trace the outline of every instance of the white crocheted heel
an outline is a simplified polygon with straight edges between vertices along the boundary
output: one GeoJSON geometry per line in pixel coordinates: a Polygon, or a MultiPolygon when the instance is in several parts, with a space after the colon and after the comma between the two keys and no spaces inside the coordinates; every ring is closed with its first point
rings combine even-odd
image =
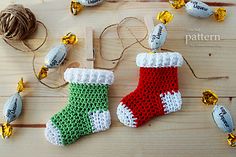
{"type": "Polygon", "coordinates": [[[90,120],[92,125],[93,133],[97,132],[104,131],[110,128],[111,122],[110,112],[108,111],[97,111],[93,112],[90,112],[89,115],[90,120]]]}
{"type": "Polygon", "coordinates": [[[160,94],[160,96],[164,109],[165,114],[168,114],[172,112],[175,112],[181,109],[182,102],[181,93],[179,91],[177,92],[172,91],[174,92],[169,92],[160,94]]]}

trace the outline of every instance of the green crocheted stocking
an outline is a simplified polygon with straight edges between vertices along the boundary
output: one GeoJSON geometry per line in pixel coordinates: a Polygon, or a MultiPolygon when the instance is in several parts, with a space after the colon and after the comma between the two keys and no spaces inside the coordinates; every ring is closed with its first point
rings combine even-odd
{"type": "Polygon", "coordinates": [[[72,143],[78,140],[82,136],[102,131],[109,129],[111,122],[110,114],[108,108],[108,85],[112,84],[114,77],[112,71],[89,69],[71,68],[67,69],[64,75],[66,81],[70,82],[69,89],[69,98],[68,103],[64,109],[57,113],[47,122],[45,131],[45,135],[48,141],[56,145],[67,145],[72,143]]]}

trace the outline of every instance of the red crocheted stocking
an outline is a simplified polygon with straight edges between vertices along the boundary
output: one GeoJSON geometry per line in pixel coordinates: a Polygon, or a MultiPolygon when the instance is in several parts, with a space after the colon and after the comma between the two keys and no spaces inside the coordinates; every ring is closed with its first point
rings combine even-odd
{"type": "Polygon", "coordinates": [[[183,59],[180,53],[174,52],[167,52],[165,53],[142,53],[138,55],[136,59],[136,63],[140,68],[140,76],[138,85],[136,89],[128,95],[123,98],[118,106],[117,111],[118,118],[120,122],[127,126],[132,127],[137,127],[150,120],[151,118],[180,110],[182,102],[181,95],[179,91],[178,86],[177,67],[181,67],[183,63],[183,59]]]}

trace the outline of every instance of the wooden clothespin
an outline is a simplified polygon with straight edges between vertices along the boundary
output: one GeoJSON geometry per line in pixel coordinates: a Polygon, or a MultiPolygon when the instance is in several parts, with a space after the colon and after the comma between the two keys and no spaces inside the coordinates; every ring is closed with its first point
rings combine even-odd
{"type": "Polygon", "coordinates": [[[154,24],[152,16],[148,15],[150,16],[146,16],[144,17],[144,21],[146,25],[148,30],[148,34],[152,34],[151,33],[154,28],[154,24]]]}
{"type": "Polygon", "coordinates": [[[86,47],[87,59],[86,57],[87,64],[87,68],[93,69],[94,68],[94,64],[95,58],[93,44],[93,31],[92,27],[86,27],[85,34],[85,41],[86,47]]]}

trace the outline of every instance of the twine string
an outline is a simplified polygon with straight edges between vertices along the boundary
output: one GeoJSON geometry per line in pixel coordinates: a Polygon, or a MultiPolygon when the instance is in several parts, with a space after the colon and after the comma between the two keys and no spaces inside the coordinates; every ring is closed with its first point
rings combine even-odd
{"type": "Polygon", "coordinates": [[[12,5],[10,5],[5,9],[0,12],[0,33],[3,37],[3,40],[10,46],[16,50],[23,52],[33,52],[32,65],[34,75],[39,82],[43,85],[47,87],[52,89],[56,89],[62,87],[63,87],[69,83],[63,83],[62,85],[56,86],[52,86],[45,83],[40,80],[37,75],[35,68],[35,60],[36,54],[35,52],[41,48],[45,43],[47,39],[48,35],[48,31],[46,26],[45,26],[43,22],[37,20],[35,16],[31,10],[27,8],[26,7],[25,9],[23,5],[15,4],[12,5]],[[26,39],[34,33],[35,33],[37,29],[39,24],[45,29],[45,35],[42,42],[35,48],[33,48],[27,44],[26,39]],[[20,48],[14,45],[11,41],[18,42],[22,44],[24,48],[20,48]]]}
{"type": "MultiPolygon", "coordinates": [[[[108,70],[112,70],[114,71],[120,63],[126,51],[133,46],[133,45],[138,44],[145,49],[149,51],[153,51],[149,47],[145,46],[142,42],[146,39],[148,35],[148,31],[147,27],[143,21],[135,17],[127,17],[123,19],[118,23],[109,25],[108,26],[104,28],[99,37],[99,53],[102,59],[106,61],[115,62],[113,67],[103,67],[95,66],[98,68],[108,70]],[[116,32],[119,40],[123,49],[120,54],[117,58],[111,58],[113,59],[107,58],[105,57],[102,50],[102,40],[105,33],[106,32],[113,27],[116,27],[116,32]],[[124,24],[127,20],[135,20],[139,22],[143,25],[145,29],[145,33],[144,37],[139,40],[130,28],[126,26],[123,26],[124,24]],[[120,34],[120,31],[122,27],[126,28],[131,35],[135,40],[135,42],[134,42],[129,45],[125,46],[120,34]]],[[[230,77],[228,76],[223,76],[205,77],[201,77],[197,75],[191,65],[186,58],[182,55],[184,60],[185,61],[193,76],[197,79],[227,79],[230,77]]],[[[161,52],[159,53],[163,53],[163,51],[167,51],[174,52],[174,51],[167,49],[161,48],[161,52]]]]}

